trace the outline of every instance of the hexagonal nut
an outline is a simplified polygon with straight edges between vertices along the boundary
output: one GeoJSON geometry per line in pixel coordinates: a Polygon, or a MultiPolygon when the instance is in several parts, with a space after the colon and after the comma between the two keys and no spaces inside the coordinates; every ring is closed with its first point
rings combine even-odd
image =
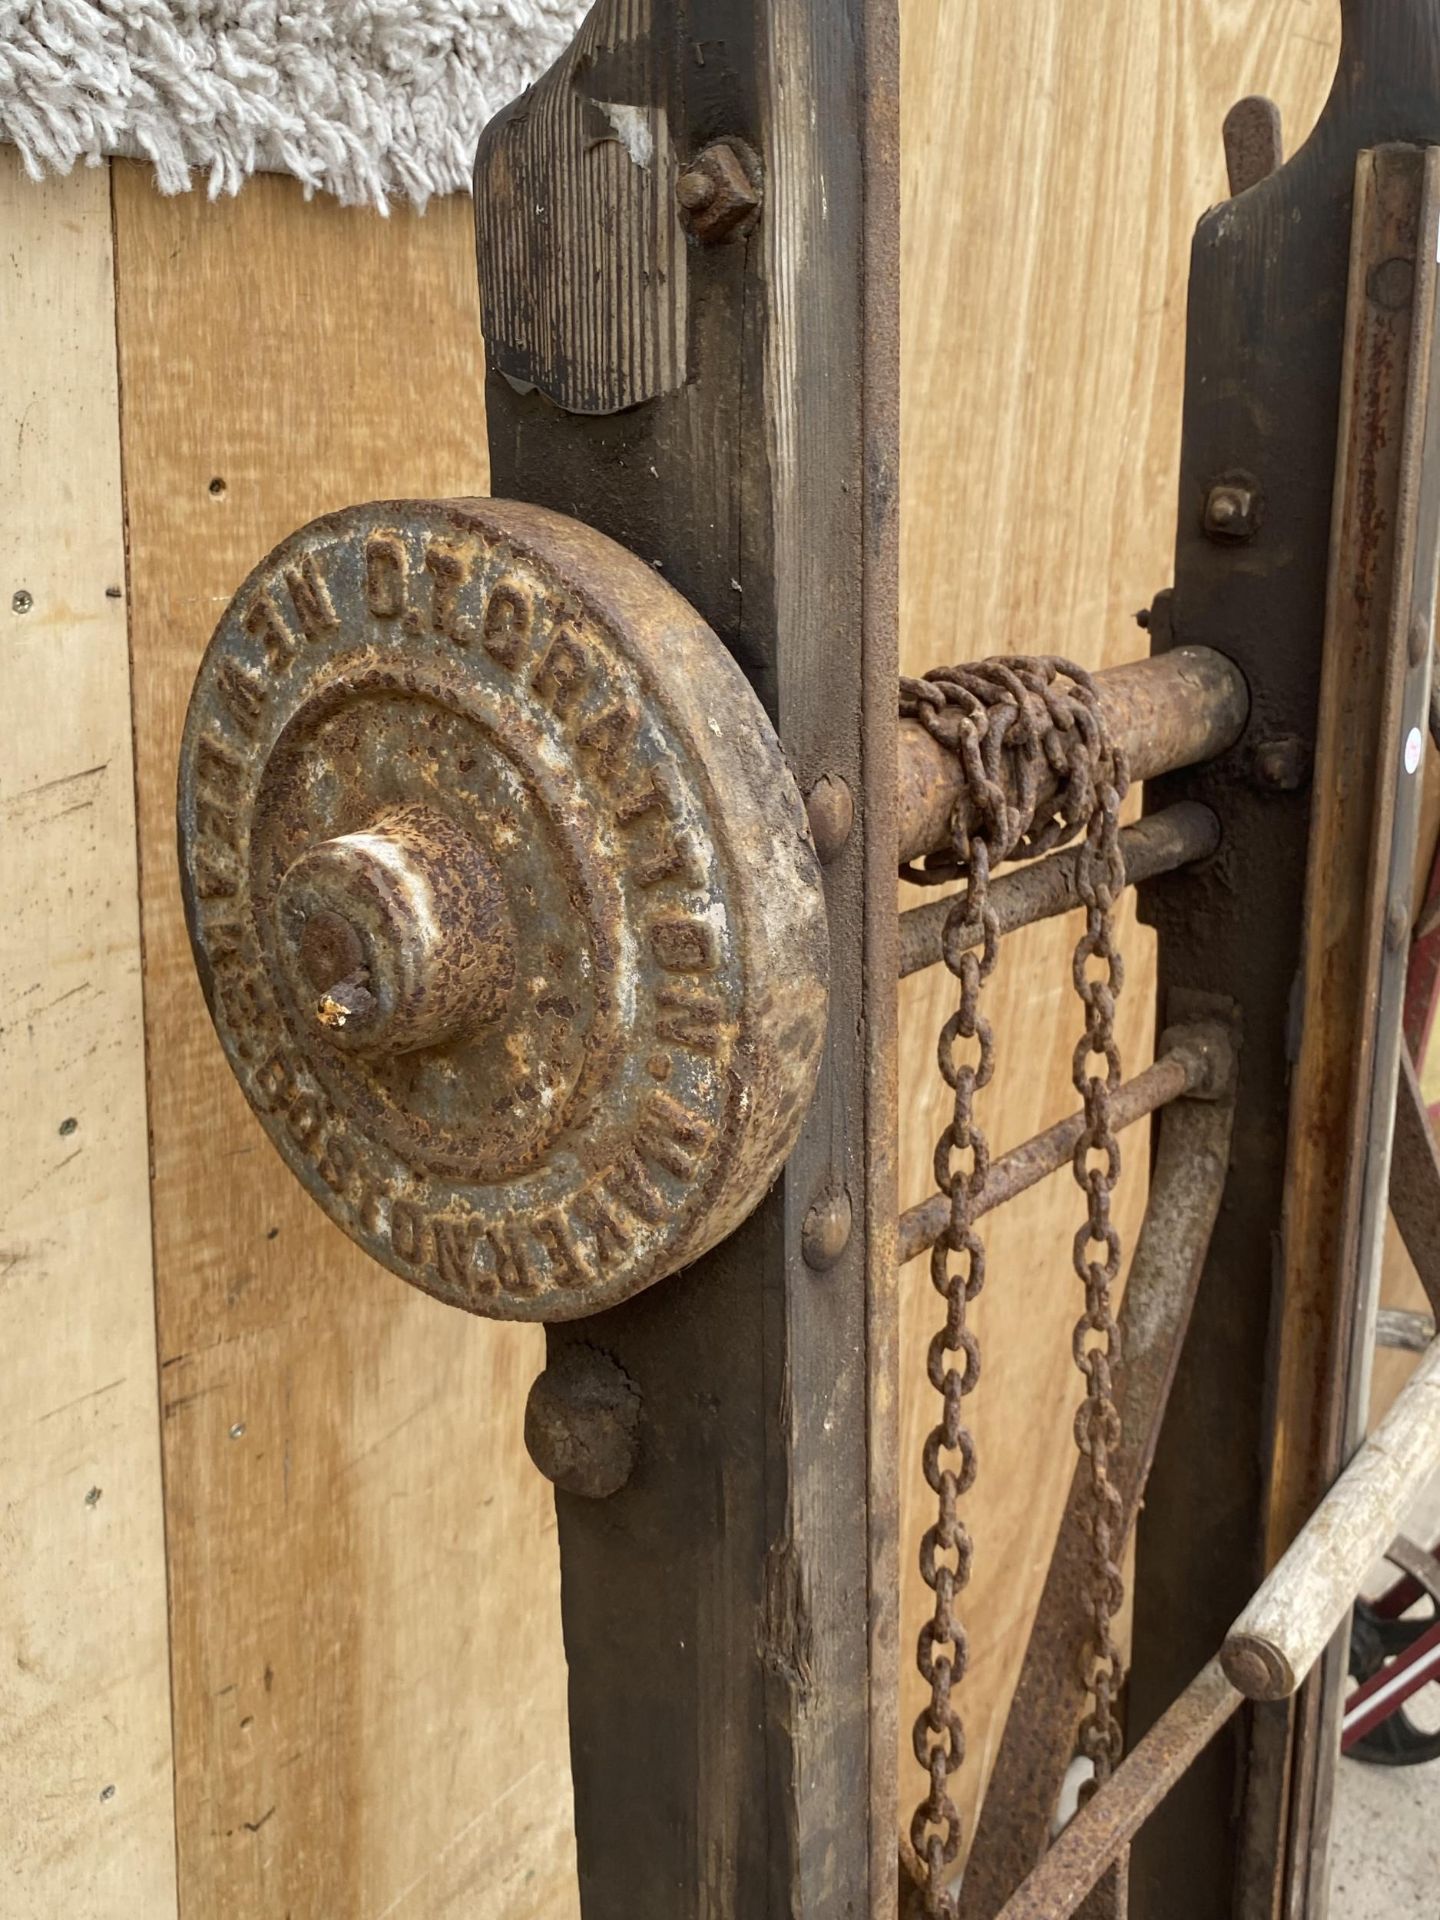
{"type": "Polygon", "coordinates": [[[675,186],[681,219],[688,232],[701,244],[712,245],[738,238],[752,230],[758,218],[762,197],[762,178],[758,156],[742,141],[718,141],[704,148],[680,175],[675,186]]]}

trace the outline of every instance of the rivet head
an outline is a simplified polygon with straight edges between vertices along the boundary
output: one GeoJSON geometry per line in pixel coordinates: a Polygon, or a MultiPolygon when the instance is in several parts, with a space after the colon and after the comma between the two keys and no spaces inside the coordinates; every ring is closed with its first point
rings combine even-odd
{"type": "Polygon", "coordinates": [[[817,1271],[825,1271],[834,1266],[844,1252],[851,1236],[853,1221],[852,1201],[843,1186],[818,1198],[808,1211],[802,1226],[802,1254],[807,1265],[817,1271]]]}
{"type": "Polygon", "coordinates": [[[577,1344],[556,1350],[530,1389],[524,1419],[524,1443],[536,1468],[559,1489],[590,1499],[606,1498],[618,1492],[630,1480],[638,1454],[641,1402],[639,1392],[620,1366],[611,1357],[591,1347],[577,1344]]]}
{"type": "Polygon", "coordinates": [[[840,776],[826,773],[819,778],[806,796],[806,813],[817,856],[822,866],[827,866],[841,853],[851,837],[855,814],[854,795],[847,782],[840,776]]]}

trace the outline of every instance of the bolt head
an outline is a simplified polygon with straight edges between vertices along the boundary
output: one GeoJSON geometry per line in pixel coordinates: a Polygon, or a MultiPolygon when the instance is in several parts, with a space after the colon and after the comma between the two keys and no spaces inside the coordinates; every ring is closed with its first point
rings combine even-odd
{"type": "Polygon", "coordinates": [[[837,775],[826,774],[821,776],[806,796],[807,818],[820,864],[826,867],[842,852],[852,833],[855,811],[853,794],[847,782],[837,775]]]}
{"type": "Polygon", "coordinates": [[[852,1203],[847,1190],[840,1188],[832,1193],[822,1196],[809,1209],[802,1227],[802,1254],[807,1265],[816,1271],[825,1271],[834,1266],[844,1253],[851,1236],[853,1221],[852,1203]]]}
{"type": "Polygon", "coordinates": [[[588,1498],[607,1498],[622,1489],[632,1475],[638,1452],[641,1403],[639,1393],[621,1367],[610,1356],[588,1346],[576,1345],[555,1350],[529,1392],[524,1419],[524,1443],[536,1468],[559,1489],[588,1498]]]}

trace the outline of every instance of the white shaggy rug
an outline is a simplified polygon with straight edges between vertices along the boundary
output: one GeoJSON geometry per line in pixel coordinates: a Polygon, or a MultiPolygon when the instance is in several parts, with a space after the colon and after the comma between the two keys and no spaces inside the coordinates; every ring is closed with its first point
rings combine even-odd
{"type": "Polygon", "coordinates": [[[211,196],[235,192],[254,171],[289,172],[314,191],[382,209],[396,196],[423,206],[430,195],[467,187],[479,130],[489,117],[548,67],[573,36],[588,0],[169,0],[0,0],[0,139],[16,145],[32,177],[115,154],[149,159],[162,193],[183,192],[203,172],[211,196]]]}

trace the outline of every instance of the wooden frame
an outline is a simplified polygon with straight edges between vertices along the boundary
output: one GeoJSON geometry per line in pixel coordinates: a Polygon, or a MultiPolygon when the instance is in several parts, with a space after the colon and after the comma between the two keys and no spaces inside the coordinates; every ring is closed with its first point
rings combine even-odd
{"type": "Polygon", "coordinates": [[[740,1231],[683,1275],[599,1317],[547,1329],[551,1358],[575,1342],[599,1348],[624,1369],[642,1403],[642,1456],[630,1485],[603,1503],[558,1491],[577,1835],[585,1917],[837,1913],[863,1889],[872,1915],[892,1913],[895,1895],[894,1175],[896,510],[897,62],[891,0],[695,0],[671,11],[612,0],[597,7],[556,69],[487,128],[476,167],[479,262],[489,327],[487,405],[493,490],[563,509],[653,561],[714,626],[761,693],[803,792],[843,781],[855,813],[824,871],[832,937],[830,1037],[815,1102],[784,1176],[740,1231]],[[719,142],[750,163],[764,200],[754,232],[711,245],[680,232],[679,174],[719,142]],[[544,261],[535,258],[531,208],[550,218],[544,261]],[[827,1252],[807,1257],[807,1222],[824,1218],[827,1252]],[[540,329],[514,283],[546,308],[540,329]]]}

